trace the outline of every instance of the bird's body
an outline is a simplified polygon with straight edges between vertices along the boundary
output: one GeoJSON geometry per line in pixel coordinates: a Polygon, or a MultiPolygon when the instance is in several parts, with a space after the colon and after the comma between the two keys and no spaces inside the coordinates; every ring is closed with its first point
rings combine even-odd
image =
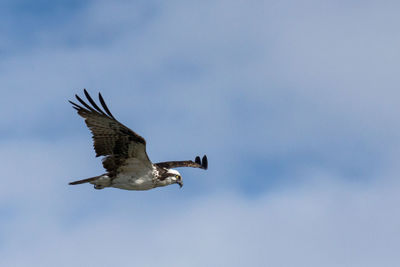
{"type": "Polygon", "coordinates": [[[157,176],[151,174],[149,175],[137,176],[130,174],[121,173],[114,178],[109,177],[106,173],[98,177],[94,180],[89,183],[94,184],[96,189],[101,189],[107,187],[111,187],[128,190],[148,190],[157,187],[156,180],[157,180],[157,176]]]}
{"type": "Polygon", "coordinates": [[[100,93],[99,96],[100,103],[104,110],[100,109],[87,92],[88,91],[84,90],[85,95],[91,106],[84,102],[80,97],[76,95],[77,100],[83,105],[83,107],[73,102],[69,101],[77,111],[80,116],[84,117],[87,125],[93,134],[94,146],[96,152],[96,156],[105,156],[103,159],[103,166],[107,171],[107,173],[94,177],[69,183],[72,185],[85,183],[89,183],[93,184],[95,189],[102,189],[106,187],[113,187],[128,190],[147,190],[176,183],[183,187],[182,178],[179,172],[171,168],[174,167],[191,167],[207,169],[208,165],[207,157],[204,155],[201,161],[199,156],[193,161],[189,160],[185,161],[174,161],[155,163],[150,161],[146,152],[146,140],[116,120],[110,112],[100,93]]]}
{"type": "MultiPolygon", "coordinates": [[[[165,172],[165,170],[157,170],[157,167],[153,167],[153,170],[146,173],[128,172],[120,172],[113,178],[106,174],[99,176],[89,182],[94,185],[96,189],[101,189],[105,187],[111,187],[128,190],[147,190],[176,183],[178,179],[171,179],[171,177],[167,177],[164,179],[159,179],[160,175],[160,172],[165,172]]],[[[172,174],[171,169],[170,171],[171,174],[181,176],[176,170],[176,173],[172,174]]]]}
{"type": "Polygon", "coordinates": [[[115,179],[111,182],[111,186],[116,188],[128,190],[147,190],[160,186],[157,182],[157,171],[155,170],[152,172],[150,172],[144,175],[138,176],[132,173],[133,174],[127,173],[121,173],[117,175],[115,179]]]}

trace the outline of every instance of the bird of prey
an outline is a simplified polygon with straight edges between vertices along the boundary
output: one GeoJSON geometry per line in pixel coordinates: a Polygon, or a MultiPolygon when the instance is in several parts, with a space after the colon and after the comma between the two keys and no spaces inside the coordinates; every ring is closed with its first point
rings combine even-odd
{"type": "Polygon", "coordinates": [[[84,93],[89,103],[88,104],[77,95],[74,95],[81,105],[69,101],[80,116],[84,118],[87,126],[90,130],[92,134],[96,156],[104,156],[102,163],[107,172],[101,175],[77,181],[71,182],[70,185],[74,185],[86,183],[93,184],[95,189],[102,189],[106,187],[111,187],[128,190],[147,190],[172,184],[177,184],[181,187],[183,186],[182,177],[178,171],[171,168],[182,167],[192,167],[206,170],[208,167],[208,161],[205,154],[201,160],[198,155],[194,161],[189,160],[183,161],[173,161],[154,163],[151,162],[146,152],[146,143],[145,139],[116,120],[108,108],[101,94],[99,92],[99,100],[103,109],[102,110],[84,88],[84,93]]]}

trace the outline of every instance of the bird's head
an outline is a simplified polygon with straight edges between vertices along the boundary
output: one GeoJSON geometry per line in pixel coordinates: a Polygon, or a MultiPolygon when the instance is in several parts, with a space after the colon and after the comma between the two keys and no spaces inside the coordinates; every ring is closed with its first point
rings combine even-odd
{"type": "Polygon", "coordinates": [[[182,177],[180,173],[176,170],[172,169],[169,169],[167,172],[168,177],[166,177],[170,179],[172,183],[176,183],[181,187],[183,186],[182,177]]]}

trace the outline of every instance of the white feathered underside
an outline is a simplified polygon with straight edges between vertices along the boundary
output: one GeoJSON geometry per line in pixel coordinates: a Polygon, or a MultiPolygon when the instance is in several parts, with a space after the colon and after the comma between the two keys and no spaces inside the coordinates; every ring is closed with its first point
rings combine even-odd
{"type": "Polygon", "coordinates": [[[155,179],[158,175],[158,172],[155,167],[151,166],[150,168],[138,158],[128,158],[118,169],[118,174],[112,182],[112,187],[130,190],[147,190],[155,187],[155,179]]]}

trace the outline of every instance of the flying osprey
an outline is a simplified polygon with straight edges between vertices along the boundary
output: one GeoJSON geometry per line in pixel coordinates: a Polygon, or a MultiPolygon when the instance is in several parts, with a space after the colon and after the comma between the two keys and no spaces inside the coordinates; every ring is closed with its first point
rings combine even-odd
{"type": "Polygon", "coordinates": [[[116,120],[109,110],[99,92],[99,99],[104,111],[96,104],[84,88],[84,93],[91,106],[84,101],[77,95],[75,95],[76,99],[83,105],[81,106],[69,100],[80,116],[84,118],[87,126],[93,134],[94,146],[96,157],[101,156],[105,156],[102,161],[103,166],[107,171],[107,173],[87,179],[71,182],[70,185],[89,183],[93,184],[95,189],[102,189],[106,187],[113,187],[128,190],[147,190],[176,183],[181,187],[183,186],[181,174],[172,168],[181,167],[189,167],[200,168],[206,170],[208,166],[208,161],[206,156],[204,155],[201,161],[198,155],[194,161],[174,161],[155,163],[151,162],[146,152],[146,143],[145,139],[116,120]]]}

